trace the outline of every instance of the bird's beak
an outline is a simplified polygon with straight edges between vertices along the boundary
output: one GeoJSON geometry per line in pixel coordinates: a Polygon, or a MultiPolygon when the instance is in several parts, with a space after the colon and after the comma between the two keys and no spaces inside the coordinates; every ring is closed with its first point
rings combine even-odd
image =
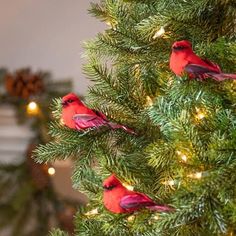
{"type": "Polygon", "coordinates": [[[66,103],[65,101],[61,103],[64,108],[67,104],[67,101],[66,103]]]}

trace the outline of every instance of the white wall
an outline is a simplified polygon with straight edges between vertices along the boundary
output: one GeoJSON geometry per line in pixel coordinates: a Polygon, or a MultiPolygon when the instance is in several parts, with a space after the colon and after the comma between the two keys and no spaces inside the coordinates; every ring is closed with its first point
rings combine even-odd
{"type": "MultiPolygon", "coordinates": [[[[82,65],[81,54],[83,53],[82,42],[96,35],[98,32],[103,30],[105,26],[96,19],[88,15],[89,0],[0,0],[0,67],[4,66],[12,70],[22,67],[29,66],[35,70],[38,69],[50,70],[56,78],[72,77],[74,80],[74,90],[82,95],[86,90],[88,82],[84,77],[81,70],[82,65]]],[[[94,2],[97,0],[91,0],[94,2]]]]}

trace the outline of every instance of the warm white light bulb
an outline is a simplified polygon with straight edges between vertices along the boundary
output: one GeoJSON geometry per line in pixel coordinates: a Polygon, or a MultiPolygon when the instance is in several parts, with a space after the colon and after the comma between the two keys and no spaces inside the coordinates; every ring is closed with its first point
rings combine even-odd
{"type": "Polygon", "coordinates": [[[201,179],[202,177],[202,172],[197,172],[195,173],[189,174],[188,177],[195,179],[201,179]]]}
{"type": "Polygon", "coordinates": [[[84,214],[87,216],[97,215],[98,213],[98,209],[96,208],[84,214]]]}
{"type": "Polygon", "coordinates": [[[131,191],[135,190],[134,189],[134,187],[126,183],[121,184],[127,189],[131,191]]]}
{"type": "Polygon", "coordinates": [[[65,125],[65,123],[63,119],[61,118],[60,117],[60,121],[59,121],[61,125],[65,125]]]}
{"type": "Polygon", "coordinates": [[[150,96],[147,96],[146,99],[146,104],[149,106],[153,106],[153,101],[150,96]]]}
{"type": "Polygon", "coordinates": [[[29,109],[34,110],[37,108],[37,104],[34,102],[30,102],[28,105],[29,109]]]}
{"type": "Polygon", "coordinates": [[[48,169],[48,174],[50,175],[54,175],[56,171],[55,172],[55,168],[51,167],[49,168],[48,169]]]}
{"type": "Polygon", "coordinates": [[[38,104],[35,102],[31,101],[27,106],[27,113],[31,115],[35,115],[38,114],[39,110],[38,104]]]}
{"type": "Polygon", "coordinates": [[[205,116],[205,114],[201,111],[202,110],[196,107],[195,110],[196,108],[197,115],[196,113],[196,118],[199,120],[203,119],[205,116]]]}
{"type": "Polygon", "coordinates": [[[179,155],[183,162],[187,162],[187,156],[179,151],[177,151],[175,152],[179,155]]]}
{"type": "Polygon", "coordinates": [[[167,185],[171,187],[173,187],[175,185],[175,181],[171,179],[172,180],[165,181],[161,184],[167,185]]]}
{"type": "Polygon", "coordinates": [[[202,172],[199,172],[195,173],[195,178],[200,179],[202,176],[202,172]]]}
{"type": "Polygon", "coordinates": [[[197,115],[198,120],[199,119],[202,119],[206,116],[201,112],[200,111],[197,115]]]}
{"type": "Polygon", "coordinates": [[[174,186],[175,184],[174,180],[170,180],[167,182],[169,184],[167,185],[174,186]]]}
{"type": "Polygon", "coordinates": [[[185,155],[181,155],[181,157],[182,161],[187,162],[187,156],[185,155]]]}
{"type": "Polygon", "coordinates": [[[155,220],[159,220],[161,218],[157,215],[156,215],[152,218],[155,220]]]}
{"type": "Polygon", "coordinates": [[[165,35],[165,30],[163,26],[154,34],[153,39],[155,39],[162,36],[164,33],[165,35]]]}
{"type": "Polygon", "coordinates": [[[106,23],[108,26],[112,26],[111,22],[110,21],[106,21],[106,23]]]}
{"type": "Polygon", "coordinates": [[[133,222],[135,218],[135,217],[136,216],[132,215],[127,218],[128,222],[133,222]]]}

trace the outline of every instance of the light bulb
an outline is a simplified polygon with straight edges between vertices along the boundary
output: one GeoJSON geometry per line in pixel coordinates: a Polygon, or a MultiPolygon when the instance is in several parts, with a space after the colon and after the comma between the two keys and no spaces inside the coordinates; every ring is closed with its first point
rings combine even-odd
{"type": "Polygon", "coordinates": [[[111,22],[110,21],[106,21],[106,23],[108,26],[112,26],[111,22]]]}
{"type": "Polygon", "coordinates": [[[155,220],[159,220],[161,218],[157,215],[156,215],[152,218],[155,220]]]}
{"type": "Polygon", "coordinates": [[[182,161],[187,162],[187,156],[183,154],[182,156],[181,154],[181,157],[182,161]]]}
{"type": "Polygon", "coordinates": [[[203,119],[205,117],[204,113],[200,112],[195,116],[200,120],[203,119]]]}
{"type": "Polygon", "coordinates": [[[126,183],[121,184],[127,189],[131,191],[135,190],[134,189],[134,187],[126,183]]]}
{"type": "Polygon", "coordinates": [[[55,168],[51,167],[49,168],[48,169],[48,174],[52,176],[53,175],[54,175],[56,171],[55,172],[55,168]]]}
{"type": "Polygon", "coordinates": [[[98,213],[98,209],[96,208],[84,214],[87,216],[97,215],[98,213]]]}
{"type": "Polygon", "coordinates": [[[61,126],[62,125],[65,125],[65,123],[63,119],[61,117],[59,122],[61,126]]]}
{"type": "Polygon", "coordinates": [[[163,26],[161,26],[161,28],[154,34],[153,39],[155,39],[159,37],[160,37],[165,34],[165,30],[163,26]]]}
{"type": "Polygon", "coordinates": [[[37,103],[32,101],[29,103],[28,102],[27,109],[27,113],[30,115],[37,115],[39,112],[39,108],[37,103]]]}
{"type": "Polygon", "coordinates": [[[139,64],[135,64],[133,68],[134,75],[137,80],[140,76],[141,74],[141,69],[139,64]]]}
{"type": "Polygon", "coordinates": [[[168,80],[167,85],[170,87],[173,83],[174,82],[172,77],[171,76],[168,80]]]}
{"type": "Polygon", "coordinates": [[[176,151],[176,152],[180,157],[183,162],[187,162],[187,156],[181,152],[180,151],[176,151]]]}
{"type": "Polygon", "coordinates": [[[164,185],[169,185],[167,186],[173,187],[175,185],[175,181],[173,179],[163,182],[164,185]]]}
{"type": "Polygon", "coordinates": [[[195,178],[198,179],[202,178],[202,172],[199,172],[195,173],[195,178]]]}
{"type": "Polygon", "coordinates": [[[196,113],[196,118],[199,120],[203,119],[205,116],[204,112],[200,109],[196,107],[195,110],[196,108],[197,115],[196,113]]]}
{"type": "Polygon", "coordinates": [[[202,177],[202,172],[197,172],[195,173],[189,174],[188,177],[195,179],[201,179],[202,177]]]}
{"type": "Polygon", "coordinates": [[[153,101],[150,96],[146,96],[146,105],[149,106],[153,106],[153,101]]]}
{"type": "Polygon", "coordinates": [[[133,222],[135,218],[135,217],[136,216],[132,215],[127,218],[128,222],[133,222]]]}
{"type": "Polygon", "coordinates": [[[169,180],[168,183],[168,185],[172,186],[176,185],[175,184],[174,180],[169,180]]]}
{"type": "Polygon", "coordinates": [[[112,20],[108,20],[107,19],[106,24],[112,28],[114,30],[116,30],[116,27],[118,23],[115,19],[110,19],[112,20]]]}

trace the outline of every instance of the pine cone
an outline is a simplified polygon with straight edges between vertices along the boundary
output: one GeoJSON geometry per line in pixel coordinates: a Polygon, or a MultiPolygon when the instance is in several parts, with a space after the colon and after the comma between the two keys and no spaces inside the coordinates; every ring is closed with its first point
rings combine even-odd
{"type": "Polygon", "coordinates": [[[43,78],[42,73],[37,73],[33,74],[30,69],[22,69],[17,71],[13,74],[6,74],[5,79],[5,86],[7,91],[10,95],[15,96],[26,99],[33,95],[35,95],[43,92],[44,90],[43,78]]]}

